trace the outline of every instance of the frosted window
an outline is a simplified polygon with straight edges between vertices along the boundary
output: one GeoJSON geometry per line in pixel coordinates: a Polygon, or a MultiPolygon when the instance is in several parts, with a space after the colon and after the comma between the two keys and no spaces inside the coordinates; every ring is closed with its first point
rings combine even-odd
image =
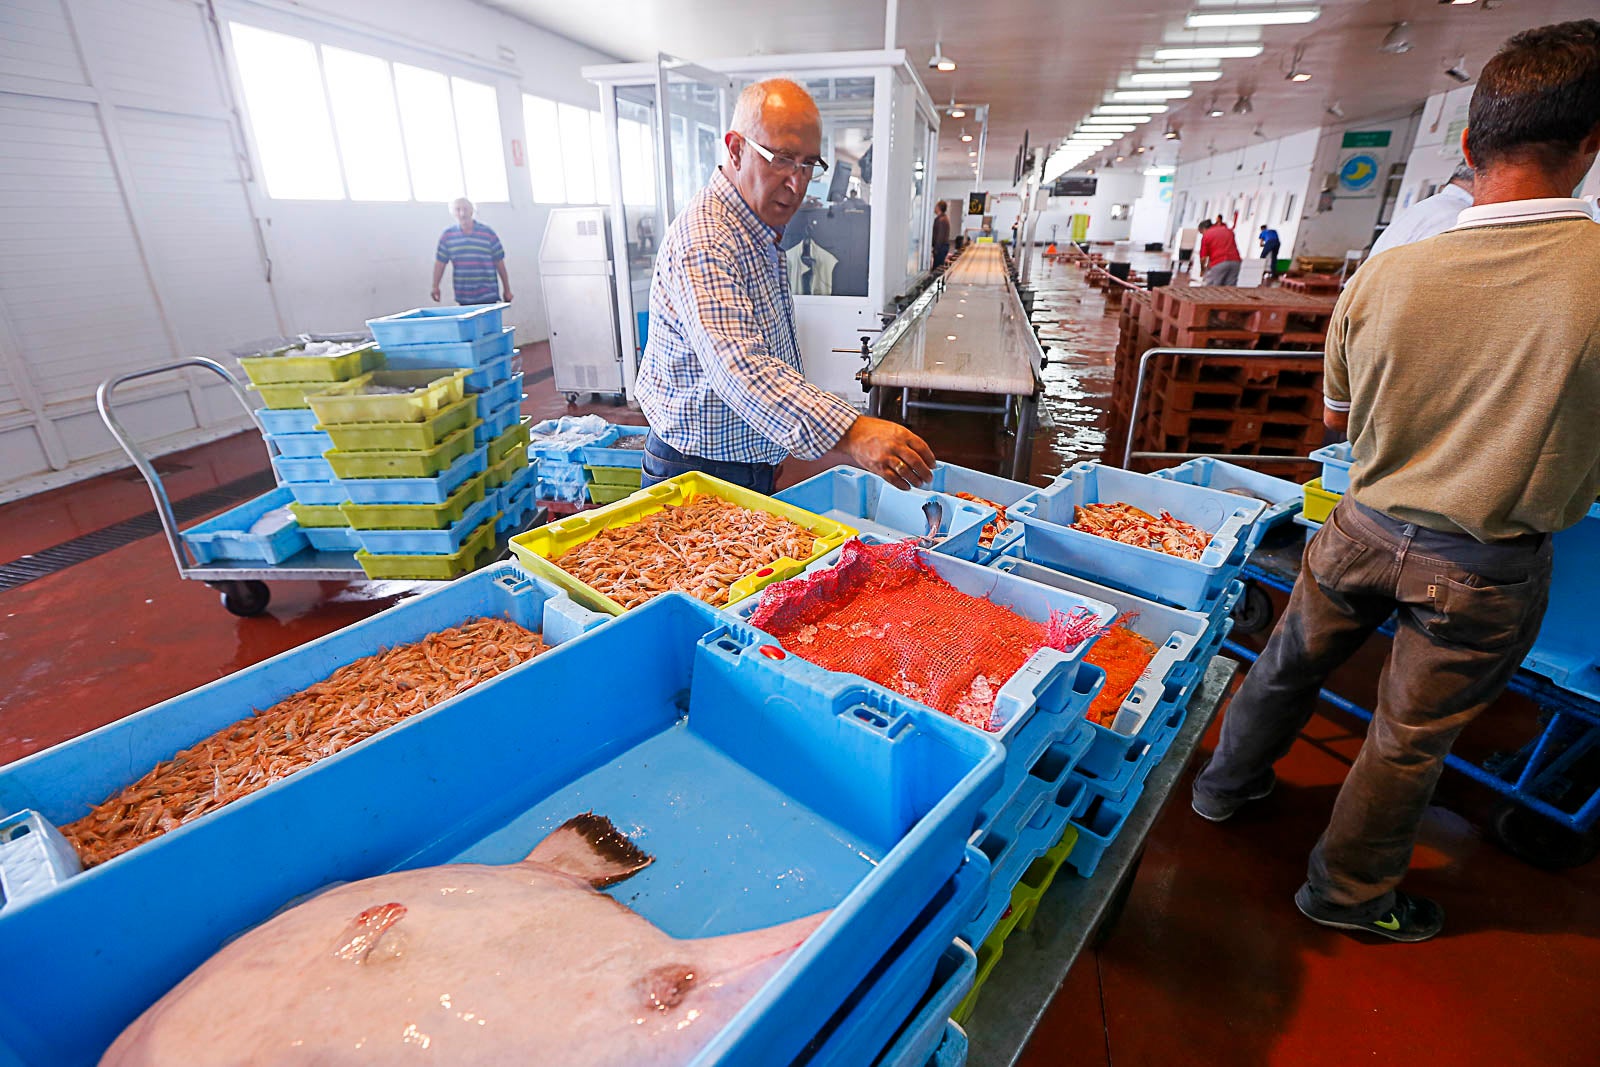
{"type": "Polygon", "coordinates": [[[591,143],[593,151],[596,197],[596,203],[607,204],[611,201],[610,166],[604,133],[603,118],[599,112],[590,112],[591,124],[591,143]]]}
{"type": "Polygon", "coordinates": [[[272,198],[330,200],[345,198],[316,48],[308,41],[235,23],[230,28],[237,66],[268,195],[272,198]]]}
{"type": "Polygon", "coordinates": [[[625,119],[619,121],[619,141],[624,199],[625,203],[637,205],[653,205],[655,201],[655,169],[652,130],[646,123],[625,119]]]}
{"type": "Polygon", "coordinates": [[[525,129],[527,140],[527,157],[533,197],[536,203],[557,204],[565,202],[565,184],[561,158],[561,145],[556,103],[530,95],[523,95],[525,129]]]}
{"type": "Polygon", "coordinates": [[[349,195],[353,200],[380,201],[407,201],[412,197],[389,64],[380,58],[325,46],[322,51],[324,69],[349,195]]]}
{"type": "Polygon", "coordinates": [[[558,117],[567,202],[574,204],[596,204],[596,190],[593,165],[594,156],[589,112],[585,109],[565,104],[558,104],[558,117]]]}
{"type": "Polygon", "coordinates": [[[393,69],[400,115],[415,198],[420,201],[447,202],[465,193],[448,77],[440,73],[396,63],[393,69]]]}
{"type": "Polygon", "coordinates": [[[465,178],[466,196],[477,202],[507,202],[509,198],[503,145],[498,114],[498,98],[494,86],[452,77],[455,121],[460,140],[461,157],[465,178]]]}

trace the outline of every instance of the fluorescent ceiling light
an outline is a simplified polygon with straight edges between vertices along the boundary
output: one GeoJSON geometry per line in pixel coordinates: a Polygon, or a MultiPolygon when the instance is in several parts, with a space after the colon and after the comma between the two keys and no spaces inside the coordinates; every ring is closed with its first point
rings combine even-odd
{"type": "Polygon", "coordinates": [[[1252,58],[1261,54],[1264,46],[1257,44],[1249,45],[1223,45],[1188,47],[1171,47],[1159,48],[1154,51],[1154,59],[1163,62],[1177,60],[1216,60],[1240,58],[1252,58]]]}
{"type": "Polygon", "coordinates": [[[950,110],[949,113],[950,117],[959,119],[965,116],[966,112],[963,108],[955,107],[950,110]]]}
{"type": "Polygon", "coordinates": [[[1151,121],[1152,116],[1144,115],[1092,115],[1082,120],[1085,125],[1102,125],[1141,124],[1151,121]]]}
{"type": "Polygon", "coordinates": [[[1121,115],[1160,114],[1169,111],[1168,105],[1162,104],[1104,104],[1095,108],[1095,115],[1121,115]]]}
{"type": "Polygon", "coordinates": [[[1221,70],[1199,70],[1201,71],[1145,72],[1136,72],[1128,76],[1128,82],[1139,85],[1180,85],[1191,82],[1206,82],[1219,80],[1221,76],[1221,70]]]}
{"type": "Polygon", "coordinates": [[[1296,8],[1242,9],[1191,12],[1186,18],[1185,25],[1189,29],[1209,27],[1284,25],[1297,25],[1311,22],[1319,17],[1321,9],[1314,7],[1296,8]]]}
{"type": "Polygon", "coordinates": [[[1192,89],[1143,89],[1137,90],[1119,89],[1112,92],[1112,99],[1118,101],[1155,101],[1185,99],[1193,95],[1192,89]]]}
{"type": "Polygon", "coordinates": [[[1312,76],[1309,72],[1301,71],[1295,71],[1287,76],[1288,80],[1295,82],[1305,82],[1311,80],[1312,76]]]}
{"type": "Polygon", "coordinates": [[[1078,132],[1094,135],[1094,134],[1125,133],[1132,132],[1137,128],[1133,125],[1101,125],[1080,127],[1078,132]]]}

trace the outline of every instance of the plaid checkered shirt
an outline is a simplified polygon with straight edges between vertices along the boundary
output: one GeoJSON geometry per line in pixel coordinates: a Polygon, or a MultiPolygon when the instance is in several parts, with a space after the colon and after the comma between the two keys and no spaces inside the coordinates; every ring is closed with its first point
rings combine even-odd
{"type": "Polygon", "coordinates": [[[813,459],[832,449],[858,415],[846,401],[805,382],[784,255],[776,244],[780,233],[762,222],[719,167],[707,188],[702,189],[669,227],[658,254],[651,288],[648,337],[637,379],[637,396],[655,434],[682,453],[712,460],[776,464],[789,455],[813,459]]]}

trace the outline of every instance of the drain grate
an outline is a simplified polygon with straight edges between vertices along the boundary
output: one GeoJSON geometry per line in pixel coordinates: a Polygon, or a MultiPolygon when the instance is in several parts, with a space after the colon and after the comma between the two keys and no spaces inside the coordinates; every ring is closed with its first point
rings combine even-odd
{"type": "MultiPolygon", "coordinates": [[[[24,558],[0,565],[0,590],[12,589],[161,532],[160,520],[155,510],[48,548],[24,558]]],[[[272,490],[276,483],[270,471],[262,471],[174,502],[173,510],[178,523],[182,525],[209,513],[272,490]]]]}

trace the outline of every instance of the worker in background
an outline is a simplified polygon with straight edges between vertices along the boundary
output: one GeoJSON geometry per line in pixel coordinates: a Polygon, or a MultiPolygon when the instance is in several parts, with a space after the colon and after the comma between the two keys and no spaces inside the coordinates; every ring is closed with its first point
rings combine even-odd
{"type": "Polygon", "coordinates": [[[1218,222],[1201,222],[1200,256],[1203,275],[1202,284],[1208,286],[1232,286],[1237,284],[1240,270],[1241,256],[1233,233],[1230,228],[1218,222]]]}
{"type": "Polygon", "coordinates": [[[645,485],[688,471],[701,471],[764,493],[773,490],[778,464],[789,454],[813,459],[835,449],[899,487],[926,484],[935,459],[925,442],[905,428],[889,421],[859,415],[848,402],[805,381],[784,254],[776,242],[801,205],[814,174],[825,173],[818,108],[804,87],[783,78],[754,83],[741,92],[726,140],[727,160],[666,230],[650,290],[650,328],[637,379],[637,396],[651,426],[642,462],[645,485]]]}
{"type": "Polygon", "coordinates": [[[1280,252],[1281,244],[1279,235],[1275,229],[1263,224],[1260,229],[1258,240],[1261,249],[1261,253],[1266,262],[1266,272],[1269,277],[1275,277],[1277,260],[1280,252]]]}
{"type": "Polygon", "coordinates": [[[1353,278],[1336,305],[1325,348],[1327,426],[1348,431],[1355,455],[1350,488],[1308,547],[1287,610],[1229,707],[1215,755],[1193,784],[1194,811],[1217,823],[1273,790],[1274,768],[1313,713],[1323,681],[1394,613],[1398,624],[1372,722],[1294,901],[1317,924],[1410,942],[1432,938],[1444,925],[1440,905],[1398,889],[1445,758],[1460,731],[1499,697],[1536,639],[1548,600],[1552,533],[1579,522],[1600,492],[1600,234],[1587,203],[1570,195],[1600,153],[1600,21],[1584,19],[1516,34],[1484,67],[1472,96],[1463,147],[1476,176],[1474,203],[1446,233],[1375,257],[1353,278]]]}
{"type": "Polygon", "coordinates": [[[1455,169],[1448,183],[1433,195],[1417,202],[1399,213],[1374,243],[1368,260],[1386,250],[1434,236],[1454,226],[1461,211],[1473,205],[1474,172],[1472,167],[1464,163],[1455,169]]]}
{"type": "Polygon", "coordinates": [[[446,265],[451,265],[454,294],[458,304],[465,305],[493,303],[512,300],[503,247],[496,233],[488,226],[474,220],[474,204],[463,196],[451,202],[449,209],[458,222],[442,233],[437,244],[431,291],[431,299],[437,303],[441,298],[441,283],[446,265]]]}
{"type": "Polygon", "coordinates": [[[949,252],[950,236],[950,223],[947,202],[941,199],[936,204],[932,230],[933,269],[938,270],[943,264],[949,252]]]}

